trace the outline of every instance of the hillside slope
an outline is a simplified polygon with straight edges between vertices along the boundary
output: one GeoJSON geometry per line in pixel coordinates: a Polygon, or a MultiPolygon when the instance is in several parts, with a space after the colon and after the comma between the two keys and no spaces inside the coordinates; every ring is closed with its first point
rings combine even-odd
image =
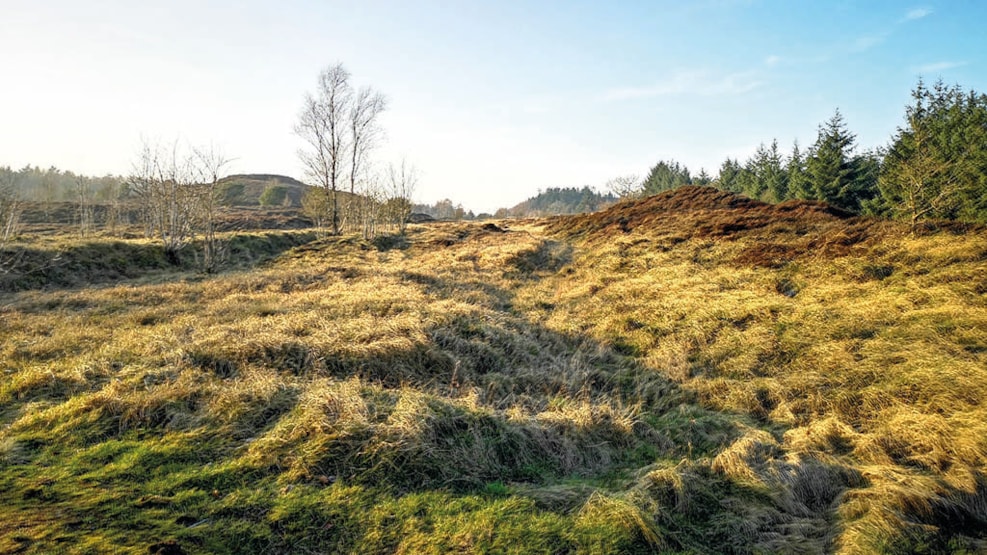
{"type": "Polygon", "coordinates": [[[219,184],[223,204],[230,206],[256,206],[261,204],[260,199],[268,187],[282,187],[287,197],[286,206],[300,207],[302,198],[307,190],[312,187],[290,177],[271,174],[239,174],[229,176],[222,179],[219,184]]]}
{"type": "Polygon", "coordinates": [[[408,238],[370,243],[346,236],[299,245],[259,268],[198,279],[166,275],[89,290],[30,291],[0,295],[0,536],[0,552],[73,552],[642,553],[791,553],[982,552],[987,549],[987,243],[983,229],[908,230],[894,223],[854,218],[813,202],[770,206],[708,189],[687,188],[585,215],[510,226],[439,224],[411,228],[408,238]]]}

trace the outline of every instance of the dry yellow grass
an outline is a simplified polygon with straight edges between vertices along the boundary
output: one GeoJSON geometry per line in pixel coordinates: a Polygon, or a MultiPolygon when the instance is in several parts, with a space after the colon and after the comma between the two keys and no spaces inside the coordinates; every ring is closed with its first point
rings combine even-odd
{"type": "Polygon", "coordinates": [[[74,552],[146,552],[150,543],[176,537],[188,552],[237,550],[393,552],[842,552],[987,551],[987,260],[987,239],[981,233],[914,235],[894,225],[831,221],[819,228],[760,229],[723,236],[709,235],[686,213],[620,232],[579,231],[575,223],[515,222],[507,234],[464,223],[412,227],[406,245],[389,249],[349,237],[310,242],[258,267],[208,277],[173,272],[89,289],[36,290],[5,294],[0,301],[0,501],[0,551],[44,551],[68,544],[74,552]],[[757,262],[782,252],[784,263],[757,262]]]}

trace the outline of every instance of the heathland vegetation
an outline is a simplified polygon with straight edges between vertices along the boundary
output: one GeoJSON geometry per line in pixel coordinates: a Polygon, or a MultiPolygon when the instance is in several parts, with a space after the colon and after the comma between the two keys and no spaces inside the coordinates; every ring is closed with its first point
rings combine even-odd
{"type": "MultiPolygon", "coordinates": [[[[22,199],[13,170],[0,174],[0,553],[981,553],[987,550],[987,235],[984,225],[984,96],[921,83],[891,147],[860,154],[839,115],[820,128],[818,143],[785,159],[773,143],[742,166],[730,160],[715,178],[661,161],[644,181],[620,177],[609,184],[619,201],[598,211],[562,209],[560,201],[587,191],[554,188],[528,201],[579,214],[539,219],[408,224],[416,172],[404,163],[374,176],[359,170],[374,133],[352,142],[360,99],[376,99],[373,92],[348,93],[337,168],[316,135],[309,172],[325,171],[306,192],[275,176],[223,177],[224,158],[209,151],[147,148],[133,176],[119,180],[117,220],[96,185],[63,203],[22,199]],[[249,192],[265,207],[231,207],[221,200],[249,192]]],[[[327,88],[307,99],[306,134],[329,130],[327,88]]],[[[320,86],[349,78],[339,65],[322,74],[320,86]]]]}
{"type": "MultiPolygon", "coordinates": [[[[299,236],[300,246],[258,236],[252,248],[275,257],[211,276],[166,265],[157,245],[159,265],[82,290],[35,281],[16,282],[2,302],[3,383],[0,389],[0,550],[7,552],[244,552],[842,552],[983,551],[986,516],[987,418],[983,408],[987,378],[987,243],[983,228],[958,225],[913,230],[906,224],[854,217],[820,203],[791,202],[773,206],[709,188],[684,188],[591,214],[511,226],[441,223],[410,227],[404,239],[299,236]]],[[[115,263],[123,245],[78,263],[76,273],[115,263]]],[[[142,240],[125,242],[134,254],[142,240]]]]}

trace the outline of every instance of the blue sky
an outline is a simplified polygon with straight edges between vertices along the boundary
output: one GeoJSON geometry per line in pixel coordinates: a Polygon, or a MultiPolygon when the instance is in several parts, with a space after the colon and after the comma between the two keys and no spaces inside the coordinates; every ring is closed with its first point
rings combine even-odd
{"type": "Polygon", "coordinates": [[[391,103],[382,120],[388,137],[375,156],[382,164],[405,158],[422,172],[417,199],[428,203],[448,197],[478,212],[514,204],[546,187],[602,185],[612,176],[644,173],[659,159],[671,159],[714,174],[725,157],[747,158],[761,142],[777,138],[786,152],[797,139],[804,147],[813,142],[817,127],[839,107],[863,149],[886,144],[899,123],[918,75],[987,92],[986,2],[832,2],[712,0],[690,2],[396,1],[261,2],[171,1],[0,1],[0,165],[51,165],[89,174],[126,173],[143,137],[214,145],[235,160],[233,171],[280,173],[302,178],[293,128],[304,94],[313,89],[320,68],[342,61],[358,85],[369,85],[384,93],[391,103]]]}

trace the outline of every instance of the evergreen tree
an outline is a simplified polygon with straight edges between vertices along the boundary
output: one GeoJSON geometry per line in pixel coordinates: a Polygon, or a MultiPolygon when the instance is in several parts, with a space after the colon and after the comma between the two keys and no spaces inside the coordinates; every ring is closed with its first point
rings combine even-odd
{"type": "Polygon", "coordinates": [[[688,185],[692,183],[692,179],[687,167],[681,166],[678,162],[672,161],[667,162],[663,160],[658,162],[651,170],[644,183],[644,194],[651,195],[664,191],[674,189],[684,185],[688,185]]]}
{"type": "Polygon", "coordinates": [[[694,184],[701,186],[707,186],[712,182],[712,178],[708,175],[704,168],[701,168],[701,170],[694,180],[694,184]]]}
{"type": "Polygon", "coordinates": [[[956,144],[969,146],[967,152],[957,152],[957,156],[964,160],[959,167],[965,175],[965,184],[960,190],[961,202],[957,218],[983,222],[987,222],[987,95],[977,93],[971,90],[962,104],[953,110],[961,122],[956,144]]]}
{"type": "Polygon", "coordinates": [[[736,177],[736,186],[737,192],[752,198],[759,198],[764,189],[762,183],[758,180],[757,173],[757,166],[756,161],[758,157],[758,153],[762,150],[764,144],[761,144],[757,152],[750,158],[745,163],[736,177]]]}
{"type": "Polygon", "coordinates": [[[718,176],[713,185],[722,190],[732,192],[741,192],[740,179],[742,172],[742,168],[737,160],[728,158],[723,163],[720,168],[718,176]]]}
{"type": "Polygon", "coordinates": [[[879,151],[866,151],[854,157],[852,163],[854,170],[854,178],[846,192],[846,197],[854,199],[853,204],[846,207],[858,213],[871,212],[870,207],[876,203],[879,196],[878,182],[882,161],[882,157],[879,151]]]}
{"type": "Polygon", "coordinates": [[[787,198],[787,176],[782,166],[782,158],[779,152],[776,138],[768,148],[763,143],[759,146],[753,157],[747,164],[747,168],[751,175],[746,181],[748,189],[743,192],[752,198],[772,202],[779,202],[787,198]]]}
{"type": "Polygon", "coordinates": [[[792,152],[785,169],[787,176],[788,188],[786,198],[807,199],[812,198],[811,187],[806,170],[806,162],[801,152],[797,141],[795,141],[792,152]]]}
{"type": "Polygon", "coordinates": [[[287,188],[274,182],[267,185],[260,196],[258,201],[261,206],[278,206],[283,205],[287,196],[288,192],[287,188]]]}
{"type": "Polygon", "coordinates": [[[831,119],[819,127],[817,140],[806,163],[812,198],[836,204],[844,187],[852,178],[852,169],[849,162],[856,138],[847,129],[841,113],[837,110],[831,119]]]}
{"type": "Polygon", "coordinates": [[[876,184],[871,173],[863,166],[870,163],[869,156],[859,157],[854,155],[856,136],[850,133],[840,111],[836,110],[833,117],[819,128],[817,140],[806,163],[806,170],[813,198],[853,212],[860,212],[864,203],[876,195],[876,184]]]}
{"type": "Polygon", "coordinates": [[[913,104],[906,107],[906,121],[904,127],[899,127],[887,154],[879,181],[881,199],[891,214],[909,219],[913,226],[925,218],[957,218],[987,221],[987,97],[972,92],[964,93],[957,87],[946,87],[941,80],[929,90],[921,80],[912,92],[913,104]]]}

